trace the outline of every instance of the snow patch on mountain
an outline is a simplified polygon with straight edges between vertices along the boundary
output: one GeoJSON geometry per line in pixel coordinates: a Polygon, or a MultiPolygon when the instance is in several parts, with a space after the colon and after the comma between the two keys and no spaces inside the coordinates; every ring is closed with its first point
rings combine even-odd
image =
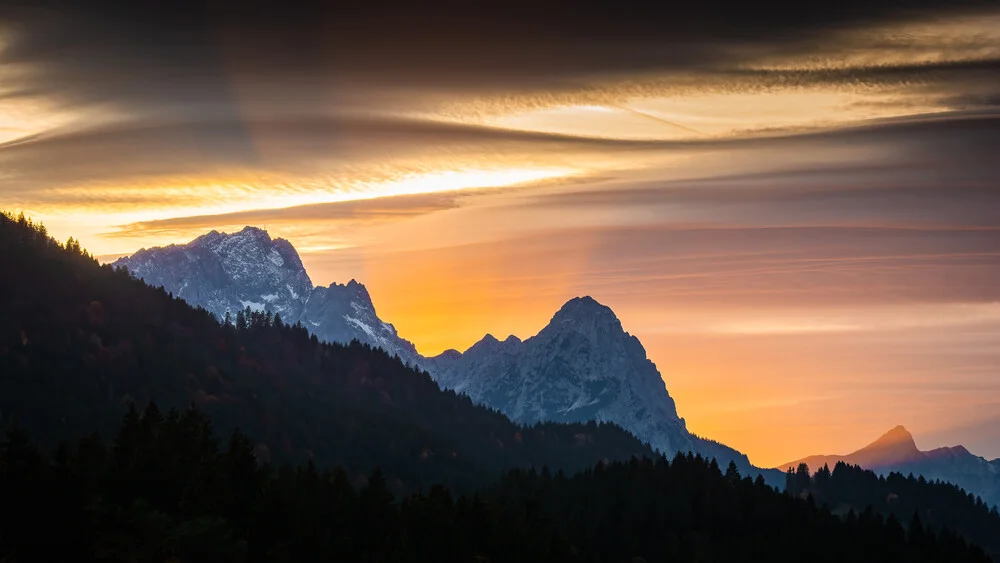
{"type": "Polygon", "coordinates": [[[265,312],[265,304],[252,301],[240,301],[244,309],[248,307],[251,311],[260,312],[265,312]]]}
{"type": "Polygon", "coordinates": [[[284,266],[284,262],[280,254],[276,250],[272,250],[268,257],[272,264],[278,267],[284,266]]]}

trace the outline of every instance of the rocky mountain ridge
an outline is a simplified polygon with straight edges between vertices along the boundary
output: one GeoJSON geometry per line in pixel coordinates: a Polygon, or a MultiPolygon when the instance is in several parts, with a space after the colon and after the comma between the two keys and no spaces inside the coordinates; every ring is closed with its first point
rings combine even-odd
{"type": "Polygon", "coordinates": [[[571,299],[553,317],[550,323],[535,336],[522,341],[513,336],[501,342],[489,334],[463,354],[451,351],[431,359],[426,365],[440,385],[467,394],[475,401],[491,405],[517,421],[529,424],[540,421],[594,420],[615,422],[651,443],[654,448],[667,453],[695,449],[684,420],[678,416],[675,404],[654,364],[649,360],[639,340],[625,331],[611,309],[586,296],[571,299]]]}
{"type": "Polygon", "coordinates": [[[320,339],[337,342],[356,340],[382,349],[429,372],[441,387],[466,394],[476,402],[495,408],[518,423],[603,421],[616,423],[668,456],[691,450],[716,459],[723,467],[733,460],[744,474],[763,474],[775,486],[784,478],[779,471],[754,469],[747,457],[734,449],[689,433],[659,373],[637,338],[626,332],[612,310],[589,297],[571,298],[537,335],[522,341],[513,335],[501,342],[489,334],[463,353],[452,350],[430,359],[419,355],[412,344],[399,336],[393,326],[379,319],[365,286],[353,280],[346,284],[314,287],[295,249],[284,239],[272,239],[263,229],[248,227],[230,235],[213,231],[187,244],[142,250],[113,264],[128,268],[135,275],[221,317],[248,308],[280,314],[284,323],[300,323],[320,339]]]}
{"type": "Polygon", "coordinates": [[[265,230],[249,226],[236,233],[228,234],[212,231],[187,244],[140,250],[131,256],[118,259],[112,266],[124,267],[153,286],[160,286],[192,304],[206,309],[222,320],[228,312],[232,318],[241,310],[267,311],[280,315],[283,321],[290,324],[300,323],[323,341],[348,342],[354,339],[386,351],[412,363],[418,355],[413,344],[400,337],[393,326],[379,319],[367,289],[352,278],[347,284],[333,283],[326,287],[313,285],[295,248],[285,239],[270,237],[265,230]]]}

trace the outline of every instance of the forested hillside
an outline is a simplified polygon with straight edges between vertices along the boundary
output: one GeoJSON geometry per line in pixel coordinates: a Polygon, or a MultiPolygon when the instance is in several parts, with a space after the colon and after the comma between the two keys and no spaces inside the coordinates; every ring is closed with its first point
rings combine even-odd
{"type": "Polygon", "coordinates": [[[343,466],[353,482],[380,466],[394,491],[401,492],[440,482],[469,488],[496,477],[503,468],[548,466],[573,471],[603,460],[652,455],[650,449],[616,426],[593,424],[539,424],[526,429],[454,392],[440,390],[430,378],[382,352],[356,343],[348,346],[320,343],[301,326],[291,326],[265,313],[240,315],[234,326],[224,326],[207,313],[108,266],[101,266],[72,240],[61,246],[28,220],[0,217],[0,329],[0,419],[6,425],[16,420],[46,445],[96,430],[108,437],[130,403],[154,400],[164,408],[185,408],[193,403],[206,412],[222,433],[240,429],[252,440],[261,459],[304,461],[311,458],[321,467],[343,466]]]}
{"type": "Polygon", "coordinates": [[[647,459],[596,465],[571,477],[547,470],[514,470],[473,495],[458,495],[441,486],[401,498],[393,494],[383,474],[375,470],[358,489],[341,469],[319,470],[312,464],[278,469],[257,463],[250,440],[235,432],[221,449],[213,438],[208,419],[197,410],[162,412],[152,405],[143,412],[129,411],[109,448],[93,438],[59,447],[51,458],[40,453],[22,432],[12,431],[0,446],[0,494],[5,501],[0,531],[0,561],[293,562],[303,561],[552,563],[571,562],[839,562],[843,561],[985,563],[991,559],[949,531],[934,532],[868,511],[843,519],[812,503],[777,492],[759,479],[741,478],[733,465],[723,474],[712,460],[679,455],[671,462],[647,459]]]}
{"type": "Polygon", "coordinates": [[[893,472],[883,477],[872,471],[838,462],[832,470],[824,466],[811,475],[807,465],[801,463],[795,471],[789,469],[786,476],[786,491],[793,496],[801,498],[811,497],[837,514],[844,516],[870,509],[885,515],[890,515],[903,522],[918,522],[932,531],[953,530],[980,545],[994,557],[1000,556],[1000,513],[996,507],[990,507],[981,499],[952,484],[893,472]]]}

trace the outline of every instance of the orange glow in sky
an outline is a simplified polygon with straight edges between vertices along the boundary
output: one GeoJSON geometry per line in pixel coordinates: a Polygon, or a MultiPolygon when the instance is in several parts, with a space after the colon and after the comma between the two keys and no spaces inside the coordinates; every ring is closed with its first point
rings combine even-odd
{"type": "MultiPolygon", "coordinates": [[[[374,80],[365,73],[250,71],[257,59],[219,47],[210,73],[167,66],[113,84],[61,50],[51,62],[10,56],[11,33],[0,26],[0,207],[30,214],[61,240],[73,236],[94,254],[109,258],[147,247],[186,242],[212,229],[231,231],[253,224],[294,243],[315,285],[357,279],[367,286],[380,316],[425,354],[467,348],[485,335],[528,337],[538,332],[566,300],[587,294],[611,307],[656,363],[690,430],[740,449],[761,467],[814,454],[852,451],[895,425],[906,425],[923,449],[962,442],[979,455],[1000,457],[1000,290],[1000,200],[996,194],[997,104],[998,15],[990,13],[823,30],[783,42],[710,46],[703,65],[609,67],[554,76],[502,76],[493,82],[399,69],[399,82],[374,80]]],[[[108,57],[109,69],[133,59],[108,57]]]]}

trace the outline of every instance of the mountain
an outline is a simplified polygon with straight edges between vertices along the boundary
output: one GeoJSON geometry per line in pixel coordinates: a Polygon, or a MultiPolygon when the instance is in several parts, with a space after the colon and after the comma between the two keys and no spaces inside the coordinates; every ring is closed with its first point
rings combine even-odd
{"type": "Polygon", "coordinates": [[[813,470],[825,466],[833,468],[838,462],[873,470],[881,474],[892,472],[919,475],[929,480],[939,480],[955,484],[980,497],[990,505],[1000,505],[1000,459],[991,462],[970,452],[963,446],[945,447],[924,451],[918,449],[912,436],[903,426],[896,426],[874,442],[852,453],[845,455],[816,455],[779,465],[778,469],[796,468],[802,462],[813,470]]]}
{"type": "Polygon", "coordinates": [[[344,467],[354,481],[381,467],[394,492],[412,491],[442,482],[463,490],[484,484],[509,467],[545,467],[570,472],[592,467],[601,461],[653,456],[653,451],[621,428],[608,424],[541,424],[525,427],[452,391],[443,391],[427,376],[378,349],[356,342],[349,345],[323,343],[301,326],[277,322],[264,312],[252,311],[240,325],[223,325],[211,314],[134,277],[124,269],[100,265],[73,244],[61,245],[27,221],[0,215],[0,268],[9,273],[0,278],[0,429],[16,424],[48,447],[96,429],[105,437],[114,437],[130,404],[154,401],[162,412],[178,408],[183,422],[192,403],[207,414],[222,437],[238,429],[251,438],[257,456],[279,464],[285,461],[344,467]]]}
{"type": "MultiPolygon", "coordinates": [[[[693,451],[717,460],[724,465],[733,460],[743,473],[760,474],[761,470],[753,467],[746,456],[733,449],[691,434],[680,416],[660,374],[637,338],[625,331],[613,311],[590,296],[570,299],[537,335],[522,341],[513,336],[501,341],[489,334],[463,353],[451,350],[422,363],[441,386],[469,395],[474,401],[496,408],[516,421],[527,424],[539,421],[577,422],[592,420],[614,422],[670,457],[677,452],[693,451]]],[[[776,472],[762,470],[769,481],[777,482],[780,477],[776,472]]]]}
{"type": "Polygon", "coordinates": [[[801,463],[805,463],[811,468],[815,469],[827,465],[832,468],[838,461],[843,461],[849,465],[856,465],[869,469],[875,469],[913,462],[922,459],[925,455],[917,447],[911,434],[902,426],[896,426],[875,441],[861,449],[847,455],[815,455],[779,466],[779,468],[796,467],[801,463]]]}
{"type": "Polygon", "coordinates": [[[655,366],[648,358],[639,340],[622,329],[621,323],[610,309],[587,296],[569,300],[537,335],[522,342],[512,336],[501,343],[489,334],[463,354],[448,352],[432,360],[428,366],[441,386],[467,394],[475,401],[490,405],[518,421],[528,423],[546,420],[559,421],[614,420],[661,451],[670,452],[693,450],[694,444],[655,366]]]}
{"type": "Polygon", "coordinates": [[[228,313],[234,320],[239,310],[264,311],[280,315],[283,321],[292,324],[301,323],[323,341],[347,343],[354,339],[411,362],[418,356],[413,344],[399,337],[394,327],[378,318],[370,296],[363,285],[354,280],[344,284],[314,287],[294,247],[286,239],[272,239],[265,230],[249,226],[236,233],[228,234],[212,231],[187,244],[144,249],[114,262],[113,267],[124,267],[151,285],[159,286],[194,305],[202,307],[222,319],[228,313]]]}
{"type": "Polygon", "coordinates": [[[271,239],[266,232],[253,226],[233,234],[209,233],[188,244],[143,250],[114,262],[146,281],[208,310],[218,317],[246,308],[280,314],[283,321],[300,323],[323,341],[347,343],[353,339],[383,349],[428,372],[440,386],[468,396],[474,401],[498,410],[518,423],[603,421],[618,424],[669,457],[678,452],[695,451],[724,465],[733,460],[743,474],[763,474],[770,484],[780,485],[783,473],[753,467],[745,455],[722,444],[693,435],[687,429],[656,368],[636,337],[627,333],[612,310],[588,296],[570,299],[539,334],[522,342],[514,335],[500,341],[490,334],[462,353],[452,349],[432,358],[423,357],[387,323],[378,318],[366,288],[353,280],[345,286],[313,287],[294,249],[285,239],[271,239]]]}

